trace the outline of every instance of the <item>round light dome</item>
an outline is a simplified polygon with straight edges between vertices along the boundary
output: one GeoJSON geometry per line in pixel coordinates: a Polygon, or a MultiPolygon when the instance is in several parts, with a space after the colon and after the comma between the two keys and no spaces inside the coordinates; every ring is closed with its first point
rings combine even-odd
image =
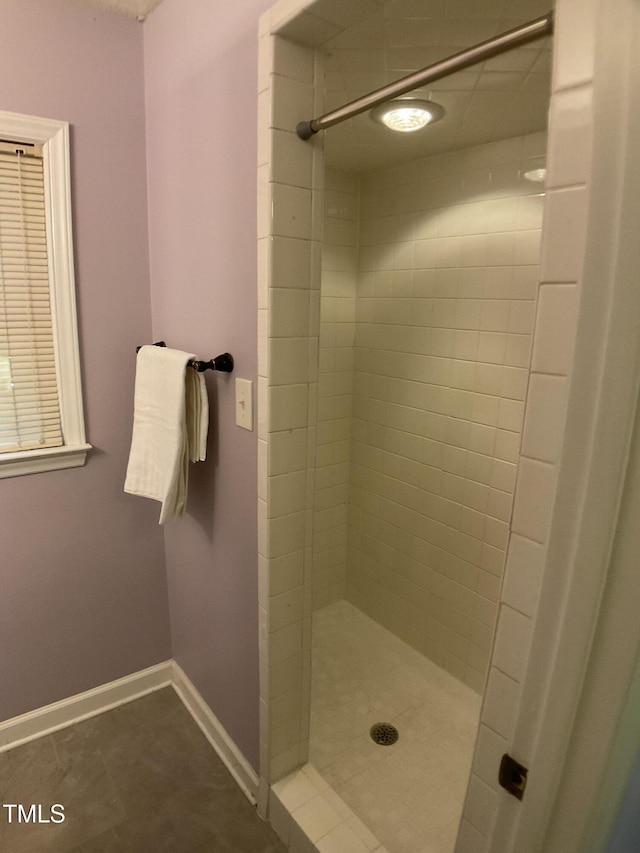
{"type": "Polygon", "coordinates": [[[523,176],[526,179],[533,182],[544,182],[546,175],[546,168],[538,168],[525,172],[523,176]]]}
{"type": "Polygon", "coordinates": [[[390,129],[399,132],[414,132],[439,119],[444,115],[444,109],[439,105],[426,100],[412,99],[397,99],[382,104],[371,111],[372,119],[383,124],[390,129]]]}

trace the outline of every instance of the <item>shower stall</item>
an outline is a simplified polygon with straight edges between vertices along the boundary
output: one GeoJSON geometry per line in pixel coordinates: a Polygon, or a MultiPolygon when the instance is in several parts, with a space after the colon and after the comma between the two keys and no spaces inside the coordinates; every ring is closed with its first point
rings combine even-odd
{"type": "MultiPolygon", "coordinates": [[[[270,584],[263,589],[263,629],[270,660],[262,659],[263,721],[271,780],[285,808],[305,810],[279,779],[303,764],[331,810],[372,850],[380,843],[392,853],[453,852],[469,776],[497,615],[521,446],[538,286],[550,76],[550,39],[540,39],[422,86],[412,93],[443,108],[443,120],[415,134],[397,134],[374,124],[366,112],[304,144],[292,134],[298,121],[333,109],[361,94],[548,12],[548,3],[486,3],[481,13],[447,3],[428,16],[408,0],[379,3],[347,27],[319,27],[315,51],[307,47],[314,9],[291,19],[274,43],[272,101],[262,100],[274,129],[262,174],[274,221],[259,221],[259,263],[266,271],[260,298],[265,373],[261,391],[265,410],[261,463],[268,486],[261,495],[270,584]],[[277,186],[288,169],[288,186],[277,186]]],[[[315,844],[316,825],[303,820],[282,833],[305,831],[315,844]]]]}
{"type": "Polygon", "coordinates": [[[420,841],[438,828],[447,839],[442,852],[452,848],[470,763],[492,640],[508,537],[521,438],[535,308],[543,198],[542,185],[523,177],[544,166],[545,135],[543,130],[356,175],[330,170],[325,171],[315,496],[313,524],[313,606],[310,759],[358,815],[364,815],[390,851],[398,831],[408,837],[403,849],[421,851],[420,841]],[[375,747],[367,736],[377,717],[396,726],[401,737],[393,750],[375,747]],[[423,778],[439,793],[425,810],[423,778]],[[455,797],[445,786],[451,777],[455,797]]]}

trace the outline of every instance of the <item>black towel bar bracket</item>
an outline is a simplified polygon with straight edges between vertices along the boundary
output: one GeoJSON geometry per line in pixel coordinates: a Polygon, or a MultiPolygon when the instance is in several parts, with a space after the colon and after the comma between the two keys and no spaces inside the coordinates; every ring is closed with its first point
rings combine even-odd
{"type": "MultiPolygon", "coordinates": [[[[234,367],[234,361],[232,355],[228,353],[223,353],[213,358],[206,361],[196,360],[191,360],[187,363],[199,372],[203,372],[209,370],[220,372],[231,373],[234,367]]],[[[162,340],[153,344],[153,346],[166,347],[166,343],[162,340]]],[[[137,346],[136,352],[140,351],[141,346],[137,346]]]]}

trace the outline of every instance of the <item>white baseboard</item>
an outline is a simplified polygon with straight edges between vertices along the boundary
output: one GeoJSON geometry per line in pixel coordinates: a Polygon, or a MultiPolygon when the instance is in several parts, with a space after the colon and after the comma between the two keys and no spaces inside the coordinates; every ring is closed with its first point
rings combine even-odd
{"type": "Polygon", "coordinates": [[[190,714],[202,731],[250,802],[255,805],[258,791],[258,776],[180,666],[172,659],[144,670],[0,723],[0,753],[4,752],[134,700],[168,686],[172,686],[190,714]]]}
{"type": "Polygon", "coordinates": [[[178,664],[174,660],[173,665],[173,686],[185,706],[250,802],[255,805],[258,791],[258,776],[190,680],[178,664]]]}
{"type": "Polygon", "coordinates": [[[172,684],[172,661],[167,661],[82,693],[70,697],[0,723],[0,752],[3,752],[109,710],[172,684]]]}

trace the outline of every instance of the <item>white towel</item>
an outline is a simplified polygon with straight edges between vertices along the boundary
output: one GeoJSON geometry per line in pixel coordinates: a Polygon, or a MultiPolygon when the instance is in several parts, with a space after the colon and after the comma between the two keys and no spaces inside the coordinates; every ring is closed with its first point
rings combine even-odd
{"type": "Polygon", "coordinates": [[[208,402],[203,375],[186,365],[194,354],[163,347],[144,346],[137,352],[133,434],[124,490],[129,493],[160,501],[162,505],[159,522],[163,524],[172,517],[182,515],[186,507],[189,461],[204,461],[206,454],[208,415],[208,402]]]}

